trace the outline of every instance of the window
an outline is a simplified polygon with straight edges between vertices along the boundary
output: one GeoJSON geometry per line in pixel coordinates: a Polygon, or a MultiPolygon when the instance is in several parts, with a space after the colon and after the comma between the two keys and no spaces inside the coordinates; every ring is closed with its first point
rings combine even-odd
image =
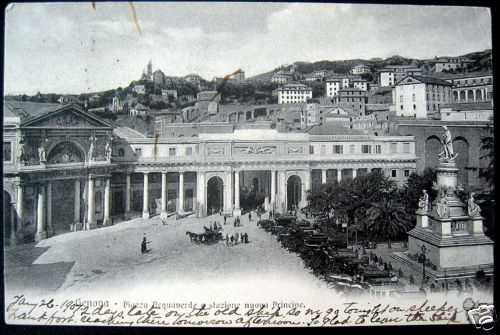
{"type": "Polygon", "coordinates": [[[349,148],[349,152],[351,153],[355,153],[355,145],[350,145],[349,148]]]}
{"type": "Polygon", "coordinates": [[[139,157],[143,156],[142,155],[142,148],[136,148],[135,150],[135,154],[139,157]]]}
{"type": "Polygon", "coordinates": [[[381,154],[381,145],[375,145],[375,153],[377,154],[381,154]]]}
{"type": "Polygon", "coordinates": [[[401,104],[400,109],[403,110],[403,105],[402,106],[401,104]]]}
{"type": "Polygon", "coordinates": [[[186,150],[186,156],[191,156],[193,152],[192,148],[191,147],[187,147],[186,150]]]}
{"type": "Polygon", "coordinates": [[[416,95],[414,94],[412,94],[412,101],[415,102],[416,100],[416,95]]]}
{"type": "Polygon", "coordinates": [[[120,157],[124,157],[125,153],[123,148],[119,148],[118,151],[118,156],[120,157]]]}
{"type": "Polygon", "coordinates": [[[325,155],[326,153],[326,147],[327,146],[323,145],[321,147],[321,155],[325,155]]]}
{"type": "Polygon", "coordinates": [[[414,104],[413,107],[413,109],[416,109],[416,104],[414,104]]]}
{"type": "Polygon", "coordinates": [[[176,154],[176,148],[169,148],[169,157],[175,156],[176,154]]]}
{"type": "Polygon", "coordinates": [[[341,145],[334,145],[333,148],[333,153],[336,154],[342,154],[343,152],[343,146],[341,145]]]}
{"type": "Polygon", "coordinates": [[[397,170],[391,170],[391,175],[393,178],[397,177],[397,170]]]}
{"type": "Polygon", "coordinates": [[[367,154],[371,153],[371,146],[369,145],[362,145],[362,153],[367,154]]]}
{"type": "Polygon", "coordinates": [[[12,160],[12,142],[3,142],[3,161],[6,162],[11,162],[12,160]]]}
{"type": "Polygon", "coordinates": [[[310,154],[314,154],[314,146],[310,145],[312,146],[309,146],[309,152],[310,154]]]}
{"type": "Polygon", "coordinates": [[[403,143],[403,152],[405,153],[409,153],[410,151],[410,143],[403,143]]]}
{"type": "Polygon", "coordinates": [[[390,153],[397,153],[397,143],[391,143],[390,146],[390,153]]]}
{"type": "Polygon", "coordinates": [[[404,170],[404,175],[405,177],[409,177],[410,173],[410,170],[404,170]]]}

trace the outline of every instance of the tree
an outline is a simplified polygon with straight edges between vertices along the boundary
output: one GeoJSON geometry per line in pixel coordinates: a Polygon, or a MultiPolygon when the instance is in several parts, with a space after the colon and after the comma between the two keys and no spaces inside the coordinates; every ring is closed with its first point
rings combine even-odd
{"type": "Polygon", "coordinates": [[[404,206],[394,198],[390,200],[382,200],[372,204],[366,213],[368,222],[367,226],[369,235],[377,239],[387,241],[388,245],[391,249],[390,240],[396,238],[403,236],[410,228],[409,222],[406,219],[406,214],[404,206]]]}
{"type": "Polygon", "coordinates": [[[399,196],[398,197],[401,201],[404,207],[410,222],[415,222],[415,213],[418,208],[418,202],[423,193],[423,189],[427,191],[431,202],[436,196],[436,191],[432,188],[433,184],[437,179],[435,170],[431,168],[426,168],[422,174],[414,173],[410,174],[405,184],[398,192],[399,196]]]}

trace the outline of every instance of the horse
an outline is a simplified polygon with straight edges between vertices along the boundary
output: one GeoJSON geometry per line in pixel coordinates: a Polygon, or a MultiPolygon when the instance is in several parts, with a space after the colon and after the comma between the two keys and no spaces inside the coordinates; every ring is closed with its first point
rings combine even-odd
{"type": "Polygon", "coordinates": [[[186,230],[186,235],[189,235],[191,242],[199,240],[198,239],[199,234],[198,236],[198,234],[187,231],[186,230]]]}

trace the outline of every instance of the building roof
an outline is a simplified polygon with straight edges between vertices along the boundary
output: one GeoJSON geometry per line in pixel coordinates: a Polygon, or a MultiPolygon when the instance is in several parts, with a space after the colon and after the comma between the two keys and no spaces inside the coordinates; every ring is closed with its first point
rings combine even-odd
{"type": "Polygon", "coordinates": [[[123,126],[118,126],[113,130],[114,134],[121,138],[127,139],[140,138],[145,138],[147,137],[143,134],[129,127],[123,126]]]}
{"type": "Polygon", "coordinates": [[[17,101],[4,101],[4,117],[20,117],[22,121],[26,121],[49,113],[62,108],[62,105],[57,103],[41,103],[37,102],[17,101]]]}
{"type": "Polygon", "coordinates": [[[278,91],[287,90],[306,90],[308,91],[313,89],[308,86],[303,84],[289,84],[282,86],[277,89],[278,91]]]}
{"type": "Polygon", "coordinates": [[[327,125],[315,125],[307,130],[307,132],[311,135],[366,135],[366,134],[358,130],[348,128],[343,126],[327,125]]]}
{"type": "Polygon", "coordinates": [[[493,104],[489,101],[485,101],[487,102],[481,102],[461,103],[457,103],[449,104],[441,106],[441,109],[446,108],[451,108],[451,110],[456,111],[462,111],[483,110],[492,110],[493,108],[493,104]]]}
{"type": "Polygon", "coordinates": [[[149,108],[140,103],[137,104],[137,105],[133,107],[133,109],[142,110],[148,110],[149,108]]]}
{"type": "Polygon", "coordinates": [[[353,82],[367,82],[367,80],[361,79],[352,79],[353,82]]]}
{"type": "Polygon", "coordinates": [[[439,72],[441,73],[435,73],[428,77],[432,77],[441,79],[445,80],[456,79],[462,79],[469,78],[482,77],[491,76],[493,75],[491,71],[474,71],[476,72],[461,73],[457,74],[445,73],[439,72]]]}
{"type": "Polygon", "coordinates": [[[353,67],[355,68],[369,68],[367,65],[363,64],[359,64],[355,66],[353,67]]]}
{"type": "Polygon", "coordinates": [[[407,78],[410,77],[415,79],[425,84],[440,85],[452,86],[452,84],[446,81],[439,79],[431,77],[413,76],[407,76],[403,78],[395,85],[398,85],[407,78]]]}
{"type": "Polygon", "coordinates": [[[365,91],[356,87],[346,87],[348,88],[343,88],[339,90],[339,92],[354,91],[361,92],[365,92],[365,91]]]}

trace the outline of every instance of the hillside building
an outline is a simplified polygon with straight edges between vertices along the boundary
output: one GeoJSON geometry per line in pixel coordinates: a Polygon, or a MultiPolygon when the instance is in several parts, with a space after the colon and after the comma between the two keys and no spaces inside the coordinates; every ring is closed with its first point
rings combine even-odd
{"type": "Polygon", "coordinates": [[[452,98],[451,88],[452,84],[443,80],[428,77],[408,76],[397,83],[393,90],[393,99],[395,106],[396,116],[413,117],[419,119],[424,119],[430,117],[438,117],[440,107],[450,103],[452,98]]]}
{"type": "Polygon", "coordinates": [[[312,89],[304,84],[288,84],[281,87],[277,89],[278,93],[278,104],[286,104],[293,103],[291,104],[303,103],[307,102],[307,99],[312,99],[312,89]]]}

